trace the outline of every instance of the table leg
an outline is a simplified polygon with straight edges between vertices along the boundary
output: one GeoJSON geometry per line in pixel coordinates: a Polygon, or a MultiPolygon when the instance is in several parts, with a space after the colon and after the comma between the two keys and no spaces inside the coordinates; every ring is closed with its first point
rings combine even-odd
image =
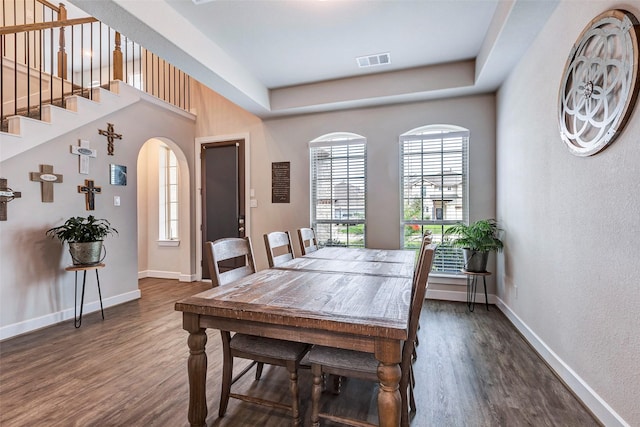
{"type": "Polygon", "coordinates": [[[192,427],[206,427],[207,406],[206,397],[206,382],[207,358],[205,350],[205,346],[207,341],[207,336],[204,329],[197,326],[198,316],[188,313],[184,313],[183,318],[184,328],[189,331],[188,344],[190,351],[188,362],[189,396],[189,400],[188,419],[192,427]]]}
{"type": "Polygon", "coordinates": [[[379,362],[377,373],[380,381],[380,385],[378,395],[378,409],[379,423],[380,427],[396,427],[400,425],[401,405],[401,396],[399,390],[399,384],[401,377],[401,369],[398,363],[389,363],[379,362]]]}

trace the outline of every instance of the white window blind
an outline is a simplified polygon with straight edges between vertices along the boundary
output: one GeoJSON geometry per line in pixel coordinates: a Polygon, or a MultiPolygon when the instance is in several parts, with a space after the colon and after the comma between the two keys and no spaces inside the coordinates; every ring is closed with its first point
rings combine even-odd
{"type": "MultiPolygon", "coordinates": [[[[434,243],[442,242],[444,233],[448,226],[457,222],[468,222],[468,154],[469,132],[459,127],[447,126],[426,126],[400,136],[401,160],[401,210],[402,248],[418,248],[423,235],[427,230],[432,233],[434,243]]],[[[433,272],[458,274],[464,265],[460,249],[438,246],[433,263],[433,272]]]]}
{"type": "Polygon", "coordinates": [[[159,149],[159,236],[160,240],[176,240],[179,238],[178,231],[178,210],[179,206],[178,201],[178,166],[177,159],[174,152],[167,146],[163,144],[159,149]]]}
{"type": "Polygon", "coordinates": [[[333,246],[365,247],[366,200],[366,140],[360,136],[352,134],[332,134],[310,142],[311,223],[316,232],[320,246],[333,246]]]}

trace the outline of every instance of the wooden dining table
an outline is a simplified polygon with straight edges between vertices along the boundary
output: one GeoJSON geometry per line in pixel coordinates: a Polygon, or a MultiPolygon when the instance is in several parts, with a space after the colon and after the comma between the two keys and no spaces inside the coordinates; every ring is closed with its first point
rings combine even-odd
{"type": "Polygon", "coordinates": [[[304,258],[317,258],[350,261],[384,262],[408,264],[412,266],[415,264],[416,256],[416,251],[412,250],[400,250],[361,248],[335,247],[323,247],[318,250],[305,255],[304,258]]]}
{"type": "Polygon", "coordinates": [[[306,271],[329,272],[351,274],[358,274],[378,276],[405,277],[411,278],[413,274],[414,268],[413,264],[396,262],[378,262],[354,260],[347,260],[316,258],[304,256],[287,261],[273,268],[285,270],[306,271]]]}
{"type": "MultiPolygon", "coordinates": [[[[211,289],[177,302],[174,309],[183,312],[183,328],[189,332],[188,345],[190,353],[188,361],[189,395],[188,419],[191,426],[206,426],[207,407],[206,392],[206,328],[211,328],[373,353],[379,362],[378,375],[380,382],[378,394],[378,414],[380,426],[387,427],[400,425],[401,399],[398,387],[401,376],[400,366],[402,343],[408,336],[408,322],[413,270],[413,257],[403,263],[411,273],[408,277],[402,276],[334,272],[321,270],[273,269],[263,270],[227,285],[211,289]]],[[[372,272],[379,270],[379,261],[367,261],[372,272]]],[[[381,254],[373,250],[369,258],[380,258],[381,254]]],[[[358,255],[362,259],[362,249],[358,255]]]]}

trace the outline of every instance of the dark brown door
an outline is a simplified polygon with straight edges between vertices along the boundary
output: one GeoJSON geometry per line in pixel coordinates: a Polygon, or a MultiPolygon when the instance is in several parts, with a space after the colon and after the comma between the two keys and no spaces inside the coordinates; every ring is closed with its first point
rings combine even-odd
{"type": "MultiPolygon", "coordinates": [[[[245,237],[244,174],[244,140],[229,141],[205,144],[201,146],[202,192],[202,242],[211,241],[227,237],[245,237]]],[[[203,278],[210,278],[203,245],[202,252],[202,264],[203,278]]]]}

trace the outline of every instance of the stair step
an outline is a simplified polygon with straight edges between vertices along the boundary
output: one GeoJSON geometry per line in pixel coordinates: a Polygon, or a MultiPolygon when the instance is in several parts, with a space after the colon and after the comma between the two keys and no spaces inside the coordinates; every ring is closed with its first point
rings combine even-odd
{"type": "Polygon", "coordinates": [[[65,108],[49,104],[42,106],[42,120],[21,116],[11,116],[6,119],[6,133],[0,133],[0,162],[32,148],[42,143],[69,132],[83,124],[89,123],[139,101],[141,96],[136,89],[127,87],[119,88],[120,82],[115,82],[112,88],[117,90],[119,94],[100,88],[92,88],[94,101],[77,95],[71,96],[65,99],[65,108]],[[55,122],[54,128],[50,125],[55,122]]]}

